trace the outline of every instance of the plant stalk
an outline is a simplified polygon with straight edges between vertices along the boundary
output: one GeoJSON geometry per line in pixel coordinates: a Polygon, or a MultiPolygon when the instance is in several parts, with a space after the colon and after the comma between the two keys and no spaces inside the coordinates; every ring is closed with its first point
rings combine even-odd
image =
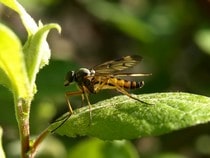
{"type": "Polygon", "coordinates": [[[22,158],[30,158],[27,153],[30,149],[30,134],[29,119],[30,105],[31,101],[26,101],[25,99],[21,98],[19,99],[18,99],[16,103],[17,103],[16,110],[16,116],[18,124],[20,138],[21,144],[21,154],[22,158]]]}
{"type": "Polygon", "coordinates": [[[38,148],[38,147],[50,132],[47,127],[38,137],[33,144],[33,145],[30,150],[30,155],[31,157],[29,158],[33,158],[35,155],[38,148]]]}

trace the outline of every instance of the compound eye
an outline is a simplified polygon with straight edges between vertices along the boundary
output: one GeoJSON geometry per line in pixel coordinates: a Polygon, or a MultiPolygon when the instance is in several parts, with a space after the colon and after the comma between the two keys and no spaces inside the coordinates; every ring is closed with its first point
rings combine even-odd
{"type": "Polygon", "coordinates": [[[74,81],[75,77],[75,72],[73,71],[69,71],[66,75],[64,83],[64,86],[68,86],[70,83],[74,81]]]}

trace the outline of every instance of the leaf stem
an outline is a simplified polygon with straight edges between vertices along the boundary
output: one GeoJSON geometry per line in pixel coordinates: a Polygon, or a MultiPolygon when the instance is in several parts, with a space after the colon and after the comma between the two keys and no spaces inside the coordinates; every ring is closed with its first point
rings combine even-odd
{"type": "Polygon", "coordinates": [[[25,99],[21,98],[19,98],[16,103],[17,103],[16,109],[17,123],[18,121],[19,132],[21,144],[21,152],[22,158],[28,158],[28,156],[27,154],[30,148],[30,144],[29,140],[30,136],[29,119],[29,116],[30,106],[27,105],[30,105],[31,101],[26,101],[25,99]]]}
{"type": "Polygon", "coordinates": [[[48,128],[46,128],[38,137],[33,144],[33,145],[30,150],[30,154],[31,158],[33,158],[35,154],[37,149],[38,149],[38,147],[45,138],[47,135],[48,137],[48,135],[50,132],[48,128]]]}

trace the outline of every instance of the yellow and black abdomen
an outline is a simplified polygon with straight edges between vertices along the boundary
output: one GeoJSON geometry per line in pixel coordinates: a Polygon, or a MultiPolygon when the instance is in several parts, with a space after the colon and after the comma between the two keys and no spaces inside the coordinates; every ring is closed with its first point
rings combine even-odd
{"type": "Polygon", "coordinates": [[[107,81],[107,85],[116,87],[117,86],[118,86],[122,88],[129,89],[133,89],[142,88],[144,84],[144,81],[130,81],[126,80],[113,77],[111,79],[110,77],[107,81]]]}

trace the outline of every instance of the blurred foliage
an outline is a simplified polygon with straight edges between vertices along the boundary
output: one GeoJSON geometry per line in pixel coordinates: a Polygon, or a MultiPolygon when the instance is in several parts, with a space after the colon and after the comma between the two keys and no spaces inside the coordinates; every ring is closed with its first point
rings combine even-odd
{"type": "MultiPolygon", "coordinates": [[[[182,91],[210,96],[210,58],[209,54],[210,50],[209,46],[210,12],[210,2],[206,0],[199,0],[191,1],[185,0],[181,1],[173,0],[169,1],[145,0],[70,0],[22,0],[20,2],[32,16],[38,20],[42,19],[42,23],[55,22],[59,23],[62,29],[62,33],[61,37],[57,32],[52,33],[49,38],[50,46],[53,51],[52,58],[48,67],[44,68],[38,76],[37,85],[38,92],[35,97],[31,111],[31,132],[36,135],[46,127],[57,111],[57,116],[67,111],[64,95],[65,91],[74,89],[74,86],[63,88],[63,78],[68,70],[77,68],[81,66],[90,67],[107,60],[131,54],[138,54],[144,57],[144,61],[140,64],[140,69],[136,66],[134,72],[152,72],[154,75],[146,79],[145,87],[139,91],[135,91],[135,93],[167,92],[170,91],[182,91]]],[[[131,141],[141,157],[168,157],[210,157],[209,148],[210,141],[205,141],[209,136],[209,132],[210,128],[209,124],[189,128],[158,137],[150,137],[131,141]]],[[[12,100],[12,95],[4,88],[0,86],[0,100],[1,104],[0,117],[0,123],[4,130],[3,144],[7,157],[18,157],[13,154],[19,150],[13,147],[17,142],[18,136],[12,100]]],[[[14,30],[24,41],[26,34],[20,21],[15,13],[0,5],[0,21],[14,30]]],[[[61,146],[61,148],[69,152],[69,158],[76,149],[81,150],[77,145],[82,145],[85,138],[72,139],[58,136],[59,140],[54,143],[58,145],[62,142],[66,147],[61,146]]],[[[111,97],[117,93],[106,91],[91,96],[91,103],[111,97]]],[[[74,97],[72,103],[80,105],[80,97],[74,97]]],[[[48,147],[53,147],[52,142],[48,147]]]]}
{"type": "Polygon", "coordinates": [[[0,156],[1,158],[5,158],[5,154],[3,150],[2,143],[2,137],[3,131],[1,125],[0,127],[0,156]]]}
{"type": "Polygon", "coordinates": [[[89,158],[105,158],[103,157],[112,158],[118,158],[116,157],[123,158],[138,158],[138,154],[132,144],[131,143],[123,140],[121,141],[113,141],[111,142],[107,141],[103,141],[96,139],[90,138],[79,143],[72,148],[72,151],[69,151],[69,157],[74,158],[80,158],[78,157],[84,158],[82,157],[89,158]],[[84,154],[85,152],[85,156],[84,154]]]}

